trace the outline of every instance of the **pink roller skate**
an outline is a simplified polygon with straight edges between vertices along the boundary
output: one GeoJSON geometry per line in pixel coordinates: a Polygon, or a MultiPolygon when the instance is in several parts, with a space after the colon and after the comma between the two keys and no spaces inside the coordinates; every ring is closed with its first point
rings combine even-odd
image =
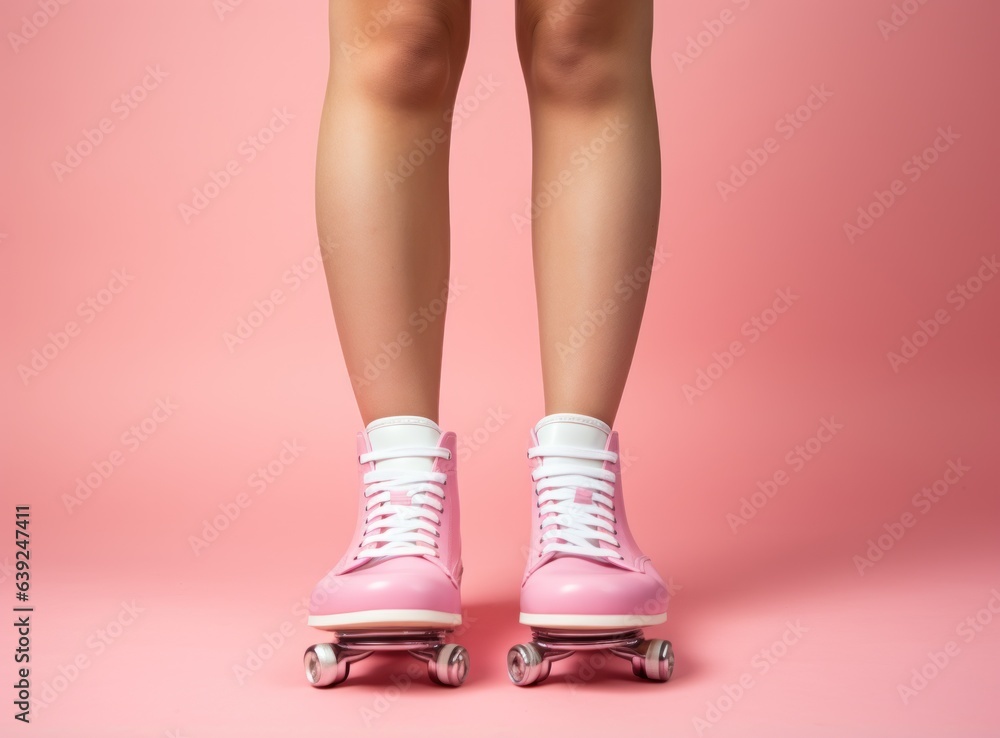
{"type": "Polygon", "coordinates": [[[511,647],[507,660],[509,676],[515,685],[524,686],[542,681],[549,675],[551,663],[580,650],[607,650],[630,661],[634,675],[656,681],[667,681],[671,676],[674,658],[670,641],[645,640],[641,628],[665,622],[669,595],[665,583],[630,535],[622,496],[618,436],[602,420],[572,413],[544,417],[531,433],[528,455],[533,481],[531,546],[521,588],[520,622],[532,628],[532,641],[511,647]]]}
{"type": "Polygon", "coordinates": [[[432,420],[416,416],[394,416],[376,420],[357,436],[362,495],[359,501],[358,521],[351,544],[338,563],[312,591],[308,625],[333,632],[335,642],[312,645],[304,654],[308,682],[317,687],[336,685],[347,678],[350,664],[378,651],[404,650],[427,663],[430,678],[441,685],[458,686],[464,681],[469,667],[469,653],[460,645],[445,642],[445,636],[461,623],[460,586],[462,571],[459,531],[459,508],[455,455],[456,435],[442,432],[432,420]]]}

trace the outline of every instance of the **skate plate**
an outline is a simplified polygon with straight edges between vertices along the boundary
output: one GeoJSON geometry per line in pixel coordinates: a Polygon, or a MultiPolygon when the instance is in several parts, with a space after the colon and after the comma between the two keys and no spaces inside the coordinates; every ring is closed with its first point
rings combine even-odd
{"type": "Polygon", "coordinates": [[[634,675],[648,680],[664,682],[670,679],[675,662],[671,642],[655,639],[646,640],[641,629],[621,630],[598,630],[562,629],[531,627],[532,637],[531,642],[516,645],[509,650],[507,660],[508,675],[516,686],[526,686],[544,681],[549,675],[552,663],[565,658],[579,651],[606,650],[619,657],[630,661],[634,675]]]}
{"type": "Polygon", "coordinates": [[[350,664],[368,657],[376,651],[407,651],[410,655],[427,663],[429,678],[435,683],[446,686],[460,686],[466,678],[470,662],[467,650],[460,645],[445,642],[446,637],[453,629],[386,628],[343,631],[333,631],[333,642],[314,644],[305,651],[304,660],[307,679],[313,687],[327,687],[336,685],[347,679],[350,669],[350,664]]]}

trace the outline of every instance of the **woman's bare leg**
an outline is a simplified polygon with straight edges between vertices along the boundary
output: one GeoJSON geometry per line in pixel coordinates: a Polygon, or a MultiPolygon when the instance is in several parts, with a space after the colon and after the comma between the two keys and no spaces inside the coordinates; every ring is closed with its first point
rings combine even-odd
{"type": "Polygon", "coordinates": [[[418,415],[437,421],[445,314],[431,321],[410,318],[447,294],[450,243],[448,177],[450,127],[446,113],[453,105],[468,46],[470,0],[330,0],[330,69],[319,135],[316,181],[317,226],[338,334],[364,424],[389,415],[418,415]]]}
{"type": "Polygon", "coordinates": [[[658,225],[660,196],[660,150],[650,66],[653,0],[517,0],[517,41],[529,98],[533,147],[533,201],[540,207],[531,224],[546,414],[569,412],[593,416],[613,426],[633,356],[644,308],[658,225]]]}

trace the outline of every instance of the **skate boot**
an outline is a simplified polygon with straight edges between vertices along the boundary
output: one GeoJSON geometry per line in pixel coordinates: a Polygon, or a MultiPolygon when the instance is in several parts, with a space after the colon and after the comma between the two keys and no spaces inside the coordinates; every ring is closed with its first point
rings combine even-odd
{"type": "Polygon", "coordinates": [[[668,681],[673,670],[673,653],[669,641],[645,639],[641,628],[665,622],[669,590],[647,556],[643,554],[630,534],[622,494],[618,435],[599,419],[577,414],[557,414],[544,417],[531,433],[528,457],[533,479],[531,543],[520,594],[520,622],[532,628],[532,641],[512,647],[507,655],[508,673],[514,685],[523,686],[543,681],[549,675],[551,664],[580,650],[606,650],[631,662],[634,675],[656,681],[668,681]]]}
{"type": "Polygon", "coordinates": [[[441,685],[458,686],[464,681],[469,665],[467,650],[444,639],[461,622],[460,585],[462,570],[459,531],[459,506],[455,455],[456,434],[442,432],[432,420],[416,416],[392,416],[373,421],[357,438],[360,485],[357,526],[349,547],[335,566],[314,588],[310,601],[308,625],[333,632],[333,642],[313,645],[304,653],[307,678],[314,687],[332,686],[348,678],[350,664],[378,651],[404,650],[427,663],[430,678],[441,685]]]}

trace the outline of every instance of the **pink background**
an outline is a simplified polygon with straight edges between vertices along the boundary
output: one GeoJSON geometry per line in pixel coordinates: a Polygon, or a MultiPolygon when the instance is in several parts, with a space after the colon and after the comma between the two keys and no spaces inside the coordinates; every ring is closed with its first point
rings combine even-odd
{"type": "MultiPolygon", "coordinates": [[[[529,242],[511,223],[529,196],[529,130],[513,35],[513,3],[478,0],[461,100],[488,74],[500,83],[453,135],[453,278],[464,288],[448,315],[441,424],[470,439],[461,472],[466,577],[463,588],[472,673],[458,692],[435,687],[421,677],[400,692],[390,682],[410,660],[369,658],[332,692],[305,684],[300,653],[320,635],[305,626],[299,604],[345,546],[354,522],[353,435],[360,427],[320,271],[297,285],[284,275],[315,251],[313,172],[328,53],[325,2],[244,2],[220,18],[211,1],[70,2],[15,51],[8,36],[45,3],[8,0],[0,8],[3,178],[0,193],[4,521],[2,606],[13,606],[13,505],[32,505],[33,696],[55,700],[33,710],[29,734],[63,736],[361,735],[608,735],[619,727],[659,735],[934,736],[995,734],[1000,609],[997,522],[1000,279],[974,283],[981,260],[998,254],[997,5],[984,1],[903,3],[917,12],[885,39],[878,24],[893,15],[892,1],[657,3],[654,62],[665,171],[660,247],[668,256],[654,278],[636,361],[616,426],[630,460],[624,479],[636,536],[677,587],[669,622],[649,634],[673,640],[679,661],[669,685],[636,682],[624,662],[611,661],[593,676],[582,658],[559,663],[545,686],[524,690],[511,686],[503,668],[506,649],[529,634],[516,623],[518,586],[527,534],[526,432],[542,413],[529,242]],[[185,223],[177,207],[234,158],[242,169],[205,210],[185,223]],[[716,185],[770,136],[778,148],[732,197],[722,199],[716,185]],[[906,191],[852,244],[843,228],[898,178],[906,191]],[[682,390],[736,339],[746,351],[693,403],[682,390]],[[727,521],[764,481],[784,469],[789,482],[735,533],[727,521]],[[276,289],[284,299],[246,342],[229,351],[223,337],[276,289]],[[862,576],[854,559],[907,512],[915,523],[862,576]],[[209,547],[195,554],[188,539],[237,499],[251,502],[209,547]],[[896,372],[886,357],[940,310],[947,322],[896,372]],[[757,341],[740,330],[784,289],[800,296],[757,341]],[[679,69],[674,56],[727,7],[733,20],[691,63],[679,69]],[[52,168],[105,117],[112,122],[101,143],[61,180],[52,168]],[[123,120],[113,101],[142,81],[147,64],[168,74],[123,120]],[[897,688],[953,640],[949,662],[905,703],[897,688]],[[116,451],[120,465],[71,513],[62,500],[116,451]],[[787,140],[775,123],[807,102],[813,85],[833,93],[787,140]],[[295,116],[251,162],[240,144],[269,124],[275,107],[295,116]],[[912,182],[902,167],[936,141],[939,126],[960,135],[912,182]],[[295,440],[303,450],[261,494],[251,476],[295,440]],[[804,465],[786,459],[830,417],[843,427],[804,465]],[[79,329],[34,377],[18,373],[71,320],[79,329]],[[913,499],[958,460],[970,469],[935,503],[913,499]],[[763,673],[761,654],[786,632],[786,620],[808,629],[763,673]],[[107,288],[118,269],[132,278],[99,313],[77,308],[107,288]],[[130,430],[167,399],[177,407],[141,442],[130,430]],[[962,306],[948,294],[969,280],[982,289],[962,306]],[[250,650],[267,656],[239,683],[250,650]],[[492,411],[507,418],[492,434],[483,430],[492,411]]],[[[14,629],[2,629],[4,726],[12,723],[14,629]]]]}

